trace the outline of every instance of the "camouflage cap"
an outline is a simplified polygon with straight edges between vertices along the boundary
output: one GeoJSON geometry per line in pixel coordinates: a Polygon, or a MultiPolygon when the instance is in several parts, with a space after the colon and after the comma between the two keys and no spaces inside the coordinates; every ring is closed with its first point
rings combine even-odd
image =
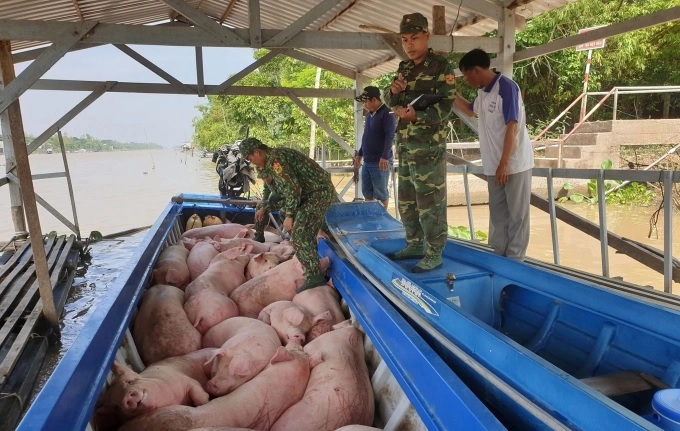
{"type": "Polygon", "coordinates": [[[423,15],[419,13],[413,13],[404,15],[400,24],[399,34],[410,34],[422,32],[428,32],[428,23],[427,18],[423,15]]]}
{"type": "Polygon", "coordinates": [[[250,137],[241,141],[239,148],[240,153],[243,157],[247,157],[253,153],[257,149],[264,148],[265,146],[259,139],[250,137]]]}

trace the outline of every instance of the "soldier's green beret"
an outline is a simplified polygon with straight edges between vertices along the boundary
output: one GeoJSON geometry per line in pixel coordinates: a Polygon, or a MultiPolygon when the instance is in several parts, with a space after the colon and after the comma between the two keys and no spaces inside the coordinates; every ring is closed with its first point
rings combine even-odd
{"type": "Polygon", "coordinates": [[[428,23],[427,18],[423,15],[419,13],[413,13],[404,15],[400,24],[400,34],[410,34],[422,32],[428,32],[428,23]]]}

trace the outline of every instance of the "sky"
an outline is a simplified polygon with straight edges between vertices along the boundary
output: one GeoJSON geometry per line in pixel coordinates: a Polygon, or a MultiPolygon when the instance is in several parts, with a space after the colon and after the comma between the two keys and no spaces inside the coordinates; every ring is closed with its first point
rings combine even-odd
{"type": "MultiPolygon", "coordinates": [[[[151,142],[167,147],[174,147],[191,141],[193,133],[192,120],[200,115],[195,106],[207,103],[207,98],[189,95],[168,95],[121,93],[106,93],[78,115],[62,129],[63,133],[78,137],[88,134],[99,139],[110,139],[122,142],[151,142]]],[[[46,79],[156,83],[166,83],[163,79],[113,46],[107,45],[68,53],[42,77],[46,79]]],[[[35,136],[39,135],[87,96],[89,92],[29,90],[20,97],[25,133],[35,136]]],[[[191,47],[175,47],[130,45],[130,47],[185,84],[196,84],[195,48],[191,47]]],[[[204,80],[206,85],[217,85],[253,62],[253,50],[244,48],[203,48],[204,80]]],[[[17,76],[31,63],[26,62],[14,65],[17,76]]]]}

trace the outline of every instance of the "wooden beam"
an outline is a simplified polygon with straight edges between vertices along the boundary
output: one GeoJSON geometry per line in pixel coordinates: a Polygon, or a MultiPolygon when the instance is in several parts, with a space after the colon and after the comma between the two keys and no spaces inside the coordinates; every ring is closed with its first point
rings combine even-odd
{"type": "Polygon", "coordinates": [[[58,61],[76,43],[88,34],[90,30],[96,26],[95,22],[90,21],[88,22],[70,24],[70,29],[62,33],[52,46],[45,51],[33,62],[15,79],[8,84],[6,83],[4,90],[0,94],[0,113],[7,109],[16,100],[34,83],[58,61]]]}
{"type": "Polygon", "coordinates": [[[202,47],[197,46],[195,49],[196,68],[197,80],[197,93],[199,97],[205,97],[204,79],[203,58],[203,54],[202,47]]]}
{"type": "Polygon", "coordinates": [[[312,65],[318,67],[319,67],[337,74],[351,79],[355,79],[356,72],[353,70],[319,58],[297,50],[287,50],[283,53],[285,55],[312,65]]]}
{"type": "MultiPolygon", "coordinates": [[[[15,108],[8,112],[12,133],[16,133],[20,136],[14,136],[8,141],[13,148],[18,168],[17,174],[21,198],[25,210],[31,244],[39,289],[44,315],[52,327],[58,327],[58,317],[52,292],[50,277],[36,202],[27,148],[23,134],[23,123],[18,102],[15,97],[5,108],[0,109],[0,114],[13,104],[15,108]],[[21,127],[20,132],[16,127],[21,127]]],[[[0,44],[0,71],[4,88],[2,95],[4,96],[15,81],[13,80],[14,68],[11,58],[11,45],[3,40],[0,44]]],[[[44,59],[40,67],[46,63],[48,59],[44,59]]],[[[83,37],[86,32],[75,36],[83,37]]],[[[8,177],[13,174],[8,172],[8,177]]],[[[58,49],[55,54],[59,53],[58,49]]]]}
{"type": "Polygon", "coordinates": [[[114,44],[114,46],[133,59],[172,85],[177,87],[178,91],[182,91],[188,94],[194,94],[191,89],[170,74],[166,72],[162,69],[131,48],[126,45],[118,44],[114,44]]]}
{"type": "Polygon", "coordinates": [[[238,35],[228,28],[223,26],[182,0],[160,0],[163,2],[214,37],[225,46],[239,46],[243,47],[249,45],[244,38],[238,35]]]}
{"type": "Polygon", "coordinates": [[[76,11],[77,16],[80,21],[85,21],[84,16],[80,7],[78,3],[78,0],[72,0],[73,5],[76,11]]]}
{"type": "MultiPolygon", "coordinates": [[[[109,43],[116,44],[136,44],[166,46],[181,46],[224,47],[225,45],[201,28],[194,27],[147,26],[137,25],[99,23],[96,28],[83,42],[95,44],[109,43]]],[[[302,31],[280,48],[316,49],[391,50],[390,46],[386,44],[379,33],[354,32],[302,31]]],[[[54,21],[0,20],[0,39],[13,40],[41,40],[46,41],[53,40],[72,27],[72,24],[54,21]]],[[[490,53],[500,53],[501,38],[464,36],[457,37],[453,40],[448,36],[433,35],[430,39],[430,47],[435,50],[461,52],[466,52],[474,48],[481,48],[490,53]]],[[[268,40],[281,33],[281,30],[262,29],[263,40],[268,40]]],[[[245,40],[249,39],[249,29],[236,29],[232,31],[245,40]]],[[[234,42],[227,46],[236,47],[244,47],[248,44],[234,42]]]]}
{"type": "Polygon", "coordinates": [[[228,16],[235,5],[237,1],[238,0],[230,0],[229,3],[225,9],[219,20],[218,19],[219,24],[223,24],[225,20],[228,16]]]}
{"type": "Polygon", "coordinates": [[[680,19],[680,6],[675,7],[645,15],[578,34],[559,39],[536,47],[532,47],[515,53],[514,57],[514,61],[520,61],[536,57],[565,49],[584,43],[654,26],[662,24],[680,19]]]}
{"type": "Polygon", "coordinates": [[[515,34],[515,14],[513,10],[505,9],[505,16],[503,20],[499,25],[498,33],[502,37],[503,43],[503,47],[501,53],[496,57],[500,64],[500,71],[509,78],[513,78],[513,59],[516,45],[515,34]]]}
{"type": "MultiPolygon", "coordinates": [[[[351,155],[353,155],[355,150],[322,119],[315,113],[309,107],[290,91],[287,89],[279,89],[286,95],[304,112],[336,142],[351,155]]],[[[351,94],[354,94],[353,90],[351,94]]]]}
{"type": "Polygon", "coordinates": [[[275,36],[267,40],[264,44],[265,47],[278,47],[286,45],[290,40],[303,30],[310,24],[322,16],[327,12],[337,5],[337,0],[322,0],[306,13],[275,36]]]}
{"type": "Polygon", "coordinates": [[[249,5],[249,20],[250,42],[250,46],[254,48],[262,48],[262,37],[260,11],[260,4],[259,0],[249,0],[248,7],[249,5]]]}
{"type": "Polygon", "coordinates": [[[235,83],[239,81],[262,65],[267,63],[275,57],[280,54],[280,50],[272,50],[259,59],[250,64],[240,71],[230,77],[225,81],[217,87],[216,91],[220,94],[230,87],[235,83]]]}
{"type": "MultiPolygon", "coordinates": [[[[105,82],[97,81],[74,81],[41,79],[30,89],[35,90],[89,91],[96,91],[105,82]]],[[[169,94],[181,94],[169,84],[157,83],[143,83],[117,82],[108,92],[115,93],[169,94]]],[[[218,94],[218,85],[205,85],[205,94],[214,95],[241,96],[281,96],[280,90],[275,87],[233,86],[218,94]]],[[[354,93],[348,89],[287,88],[298,97],[341,98],[354,98],[354,93]]],[[[188,86],[195,90],[195,85],[188,86]]]]}

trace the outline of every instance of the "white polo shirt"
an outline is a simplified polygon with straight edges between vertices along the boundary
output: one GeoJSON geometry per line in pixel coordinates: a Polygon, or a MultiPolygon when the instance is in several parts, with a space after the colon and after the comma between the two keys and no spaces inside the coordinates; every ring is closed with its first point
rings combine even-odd
{"type": "Polygon", "coordinates": [[[518,121],[515,149],[509,161],[509,175],[525,171],[534,167],[533,151],[526,124],[526,115],[519,87],[513,80],[497,72],[495,80],[485,88],[478,89],[477,97],[471,104],[471,109],[479,116],[479,129],[480,149],[483,167],[485,175],[495,175],[503,152],[506,124],[511,121],[518,121]]]}

